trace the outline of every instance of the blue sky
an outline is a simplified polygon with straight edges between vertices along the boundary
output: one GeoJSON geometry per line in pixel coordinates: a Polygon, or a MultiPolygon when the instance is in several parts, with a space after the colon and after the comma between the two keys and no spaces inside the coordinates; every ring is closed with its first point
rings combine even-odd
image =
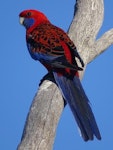
{"type": "MultiPolygon", "coordinates": [[[[37,90],[40,80],[46,73],[45,68],[40,64],[31,59],[29,55],[26,47],[25,38],[25,29],[19,24],[19,20],[18,15],[22,10],[32,8],[40,10],[44,12],[48,17],[52,23],[62,28],[67,31],[69,25],[72,19],[73,13],[74,0],[62,0],[52,1],[54,0],[42,1],[35,0],[33,1],[25,1],[21,0],[17,1],[13,0],[7,1],[5,0],[1,2],[0,9],[0,20],[1,18],[0,29],[1,36],[0,49],[1,53],[0,58],[0,66],[1,70],[0,75],[0,98],[1,96],[0,103],[0,148],[3,150],[15,150],[20,140],[28,111],[33,98],[37,90]]],[[[59,150],[63,149],[68,150],[80,150],[84,149],[91,150],[99,149],[106,150],[106,148],[111,149],[113,146],[112,138],[113,140],[113,66],[113,45],[105,52],[88,65],[84,78],[82,82],[88,96],[89,96],[96,119],[102,135],[102,139],[100,142],[96,139],[91,142],[84,142],[79,135],[75,121],[68,106],[65,109],[60,120],[58,127],[54,146],[54,150],[59,150]]],[[[113,2],[105,0],[105,15],[103,25],[100,31],[98,36],[100,36],[106,31],[113,27],[113,12],[112,5],[113,7],[113,2]]]]}

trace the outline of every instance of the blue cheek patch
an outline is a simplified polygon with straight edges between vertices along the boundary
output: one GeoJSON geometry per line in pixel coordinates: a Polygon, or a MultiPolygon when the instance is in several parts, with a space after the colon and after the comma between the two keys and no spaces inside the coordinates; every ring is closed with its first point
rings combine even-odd
{"type": "Polygon", "coordinates": [[[30,18],[26,18],[24,21],[24,25],[27,29],[33,25],[35,21],[33,20],[35,19],[30,18]]]}

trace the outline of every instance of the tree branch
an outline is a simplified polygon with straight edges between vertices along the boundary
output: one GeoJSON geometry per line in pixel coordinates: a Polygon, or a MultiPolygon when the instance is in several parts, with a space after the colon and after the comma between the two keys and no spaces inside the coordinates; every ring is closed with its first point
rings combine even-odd
{"type": "MultiPolygon", "coordinates": [[[[84,0],[77,0],[77,2],[75,6],[75,15],[71,25],[71,28],[69,30],[69,35],[71,39],[72,39],[75,44],[77,48],[77,49],[81,55],[81,56],[85,63],[86,65],[88,62],[89,56],[92,55],[90,52],[91,48],[91,47],[94,43],[99,30],[102,24],[103,20],[104,11],[103,0],[84,0]]],[[[92,51],[92,52],[94,55],[95,51],[92,51]]]]}
{"type": "Polygon", "coordinates": [[[56,85],[56,84],[48,79],[43,82],[38,91],[38,92],[34,98],[34,99],[31,106],[30,111],[28,115],[21,142],[17,149],[20,150],[51,150],[52,148],[55,135],[56,128],[63,109],[64,107],[64,102],[62,99],[62,98],[61,94],[56,85]]]}
{"type": "MultiPolygon", "coordinates": [[[[20,143],[17,149],[20,150],[51,150],[54,142],[55,134],[57,126],[59,119],[64,107],[64,103],[60,92],[53,80],[51,82],[52,77],[50,77],[46,76],[39,89],[32,103],[26,122],[22,138],[20,143]]],[[[74,42],[76,46],[86,65],[91,61],[98,55],[104,51],[108,46],[113,43],[113,29],[105,33],[100,39],[95,42],[96,37],[101,26],[103,21],[103,13],[104,11],[103,0],[77,0],[77,2],[75,6],[75,15],[71,24],[69,31],[69,35],[70,37],[74,42]]],[[[80,77],[82,76],[84,72],[80,73],[80,77]]]]}
{"type": "Polygon", "coordinates": [[[91,49],[88,61],[88,63],[92,61],[93,59],[102,53],[110,46],[113,44],[113,29],[110,30],[103,34],[103,36],[95,42],[91,49]],[[91,52],[93,51],[96,53],[91,52]]]}

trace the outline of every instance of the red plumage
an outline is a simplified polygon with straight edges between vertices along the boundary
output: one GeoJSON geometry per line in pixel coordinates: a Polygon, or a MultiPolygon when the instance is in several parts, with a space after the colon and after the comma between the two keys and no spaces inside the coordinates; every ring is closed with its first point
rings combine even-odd
{"type": "MultiPolygon", "coordinates": [[[[31,43],[30,44],[30,53],[32,56],[32,58],[35,53],[45,54],[53,57],[65,56],[62,59],[62,63],[64,58],[65,63],[67,61],[66,65],[64,62],[65,67],[73,68],[73,70],[82,70],[82,68],[78,67],[78,66],[75,60],[75,56],[76,57],[80,60],[83,68],[83,62],[76,50],[76,48],[73,43],[65,32],[61,29],[51,24],[50,22],[45,15],[38,11],[32,10],[28,10],[23,12],[19,15],[22,17],[25,17],[29,19],[31,16],[32,14],[32,18],[36,21],[33,22],[35,22],[31,27],[27,29],[26,36],[27,44],[31,43]],[[39,13],[38,14],[38,15],[35,14],[39,13]],[[33,56],[32,54],[33,52],[33,56]]],[[[27,23],[29,24],[28,21],[27,23]]],[[[68,71],[69,73],[69,68],[68,71]]],[[[44,62],[43,63],[44,65],[44,62]]]]}
{"type": "Polygon", "coordinates": [[[42,13],[38,11],[34,10],[26,10],[22,12],[21,12],[19,16],[20,16],[20,22],[25,26],[26,30],[26,38],[28,49],[30,54],[33,59],[38,60],[49,70],[47,71],[52,71],[56,82],[58,86],[61,91],[64,98],[68,104],[69,104],[74,116],[81,131],[82,136],[85,141],[89,140],[93,140],[94,134],[98,139],[102,139],[101,138],[94,116],[93,113],[89,104],[89,101],[83,89],[79,79],[78,76],[78,72],[79,70],[83,70],[84,64],[76,49],[75,45],[65,32],[61,29],[51,24],[47,17],[42,13]],[[78,66],[76,59],[77,57],[81,64],[81,66],[78,66]]]}

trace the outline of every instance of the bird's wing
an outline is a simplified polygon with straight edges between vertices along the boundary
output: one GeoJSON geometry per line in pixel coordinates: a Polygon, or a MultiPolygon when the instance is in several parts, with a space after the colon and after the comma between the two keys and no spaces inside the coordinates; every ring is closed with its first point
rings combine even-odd
{"type": "MultiPolygon", "coordinates": [[[[30,33],[26,36],[27,38],[27,42],[28,48],[32,57],[35,59],[39,59],[38,60],[49,64],[53,66],[51,67],[62,68],[69,68],[73,70],[82,70],[82,69],[80,66],[79,68],[75,59],[75,57],[79,58],[81,63],[81,59],[82,60],[77,52],[75,47],[74,46],[74,50],[72,46],[71,47],[72,43],[74,45],[64,31],[55,26],[54,26],[50,24],[44,24],[42,25],[37,27],[30,33]]],[[[83,68],[83,65],[82,66],[83,68]]]]}

